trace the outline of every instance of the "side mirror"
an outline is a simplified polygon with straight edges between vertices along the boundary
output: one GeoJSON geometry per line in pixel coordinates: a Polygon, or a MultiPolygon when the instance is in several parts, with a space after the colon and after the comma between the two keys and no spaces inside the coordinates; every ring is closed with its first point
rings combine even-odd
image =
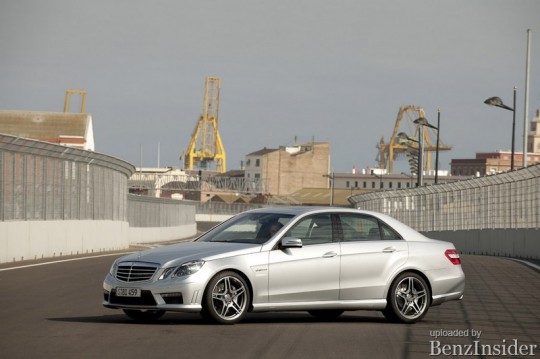
{"type": "Polygon", "coordinates": [[[302,248],[302,240],[298,238],[292,237],[285,237],[281,239],[280,246],[282,248],[302,248]]]}

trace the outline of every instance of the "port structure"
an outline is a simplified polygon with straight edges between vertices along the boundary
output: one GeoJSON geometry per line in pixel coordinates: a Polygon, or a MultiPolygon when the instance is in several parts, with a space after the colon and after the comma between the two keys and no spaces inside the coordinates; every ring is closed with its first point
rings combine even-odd
{"type": "MultiPolygon", "coordinates": [[[[396,159],[406,156],[411,166],[411,172],[415,172],[416,161],[418,160],[418,142],[411,142],[407,144],[400,144],[398,141],[398,132],[406,132],[410,138],[418,138],[419,131],[422,131],[422,126],[414,123],[414,119],[425,118],[425,113],[423,108],[418,106],[409,105],[400,107],[396,119],[393,131],[387,144],[382,136],[377,146],[378,150],[377,160],[381,169],[387,169],[387,174],[393,174],[393,163],[396,159]],[[404,130],[400,131],[403,126],[408,127],[404,130]]],[[[435,152],[437,149],[436,143],[431,142],[430,132],[436,131],[430,128],[423,133],[425,157],[424,155],[425,162],[423,167],[425,171],[431,171],[431,152],[435,152]]],[[[451,150],[452,146],[446,145],[440,140],[438,151],[444,151],[451,150]]]]}
{"type": "Polygon", "coordinates": [[[87,93],[85,90],[79,89],[68,89],[66,91],[64,107],[64,112],[69,112],[70,101],[71,95],[76,94],[81,95],[81,106],[80,113],[84,113],[85,111],[86,99],[87,93]]]}
{"type": "Polygon", "coordinates": [[[210,170],[211,163],[215,163],[215,171],[221,173],[226,172],[226,157],[224,147],[218,129],[219,101],[221,82],[220,78],[216,77],[207,77],[205,83],[205,93],[204,98],[203,111],[193,131],[189,145],[183,156],[185,170],[198,170],[196,169],[210,170]]]}

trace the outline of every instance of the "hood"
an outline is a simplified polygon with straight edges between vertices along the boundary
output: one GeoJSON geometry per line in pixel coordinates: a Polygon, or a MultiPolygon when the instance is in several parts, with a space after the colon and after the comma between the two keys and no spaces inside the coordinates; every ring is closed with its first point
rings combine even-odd
{"type": "Polygon", "coordinates": [[[160,264],[161,268],[165,265],[178,265],[193,260],[202,259],[207,260],[258,252],[261,250],[261,245],[257,244],[234,243],[214,242],[187,242],[159,247],[131,254],[120,258],[117,262],[132,261],[136,261],[154,263],[160,264]]]}

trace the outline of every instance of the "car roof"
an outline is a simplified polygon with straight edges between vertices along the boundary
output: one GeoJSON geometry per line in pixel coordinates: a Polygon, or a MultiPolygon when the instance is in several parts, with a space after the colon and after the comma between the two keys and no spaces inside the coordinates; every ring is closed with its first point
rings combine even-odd
{"type": "Polygon", "coordinates": [[[300,215],[308,213],[335,212],[339,212],[362,213],[367,214],[380,215],[380,213],[375,212],[343,207],[314,206],[276,206],[274,207],[268,207],[256,209],[248,211],[252,213],[254,212],[258,212],[282,214],[300,215]]]}

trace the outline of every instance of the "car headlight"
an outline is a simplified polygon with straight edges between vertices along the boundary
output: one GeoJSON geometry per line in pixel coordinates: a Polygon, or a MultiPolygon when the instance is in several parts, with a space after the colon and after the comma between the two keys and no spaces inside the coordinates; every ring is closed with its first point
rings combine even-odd
{"type": "Polygon", "coordinates": [[[170,277],[171,278],[182,277],[191,275],[195,273],[201,269],[205,262],[206,261],[200,260],[196,260],[187,262],[177,267],[173,267],[165,269],[165,270],[159,278],[160,280],[165,279],[170,277]]]}
{"type": "Polygon", "coordinates": [[[110,268],[109,273],[112,276],[114,276],[116,272],[117,266],[117,261],[114,261],[110,268]]]}

